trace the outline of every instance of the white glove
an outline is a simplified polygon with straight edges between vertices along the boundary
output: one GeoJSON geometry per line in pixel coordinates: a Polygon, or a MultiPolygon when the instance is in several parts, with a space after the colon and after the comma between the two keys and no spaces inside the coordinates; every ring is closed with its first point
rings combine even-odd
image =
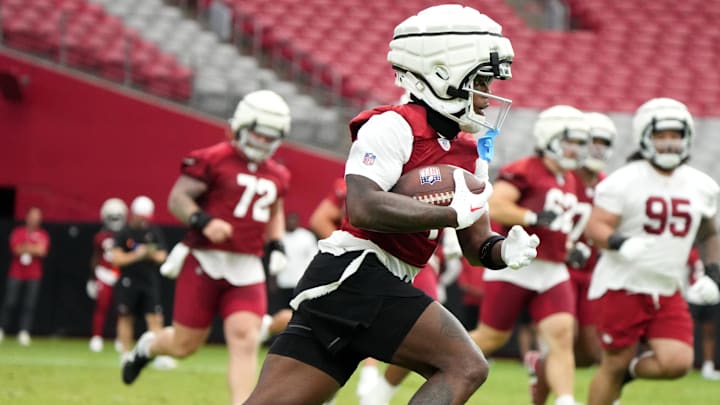
{"type": "Polygon", "coordinates": [[[630,237],[624,241],[618,250],[619,255],[626,261],[632,261],[636,259],[641,255],[652,248],[652,247],[657,242],[655,237],[639,236],[637,237],[630,237]]]}
{"type": "Polygon", "coordinates": [[[93,300],[97,299],[98,290],[97,281],[95,280],[88,280],[86,283],[86,292],[89,298],[93,300]]]}
{"type": "Polygon", "coordinates": [[[508,233],[506,239],[502,242],[501,251],[501,256],[506,265],[512,269],[517,270],[530,264],[533,259],[537,256],[537,252],[536,247],[541,243],[537,235],[529,235],[520,225],[514,225],[508,233]]]}
{"type": "Polygon", "coordinates": [[[715,282],[707,276],[703,275],[690,286],[687,291],[687,301],[692,304],[699,305],[714,305],[720,303],[720,290],[715,282]]]}
{"type": "Polygon", "coordinates": [[[185,258],[190,252],[190,248],[182,242],[175,245],[168,255],[165,261],[160,268],[160,273],[167,278],[174,279],[178,276],[184,264],[185,258]]]}
{"type": "Polygon", "coordinates": [[[451,228],[445,228],[443,231],[442,248],[443,256],[445,260],[450,260],[462,257],[463,254],[462,249],[459,243],[455,229],[451,228]]]}
{"type": "Polygon", "coordinates": [[[475,223],[488,209],[487,201],[491,195],[493,190],[491,183],[485,182],[485,189],[479,194],[474,194],[468,188],[464,176],[465,171],[461,169],[455,169],[453,175],[455,186],[453,199],[450,205],[456,212],[458,225],[455,229],[463,229],[468,227],[475,223]]]}
{"type": "Polygon", "coordinates": [[[279,250],[272,250],[270,254],[268,265],[268,272],[272,275],[276,275],[286,270],[288,263],[286,254],[279,250]]]}

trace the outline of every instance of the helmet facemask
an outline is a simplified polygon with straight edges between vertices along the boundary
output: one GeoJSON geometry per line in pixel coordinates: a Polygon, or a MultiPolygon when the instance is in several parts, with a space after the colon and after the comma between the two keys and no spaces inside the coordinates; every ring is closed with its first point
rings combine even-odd
{"type": "Polygon", "coordinates": [[[279,131],[273,128],[260,126],[253,124],[252,126],[239,128],[236,132],[236,146],[240,152],[244,154],[248,159],[254,162],[259,163],[267,159],[276,151],[280,144],[283,134],[279,131]]]}
{"type": "Polygon", "coordinates": [[[544,154],[557,162],[563,170],[573,170],[578,168],[581,162],[585,161],[588,152],[587,143],[587,132],[567,129],[560,134],[552,138],[545,149],[544,154]]]}
{"type": "MultiPolygon", "coordinates": [[[[483,127],[492,130],[499,131],[509,112],[512,104],[512,100],[498,96],[492,94],[478,89],[483,88],[488,89],[496,75],[491,72],[482,71],[482,67],[466,80],[465,80],[460,93],[466,93],[467,103],[464,113],[460,118],[459,122],[462,130],[472,133],[479,132],[483,127]],[[474,98],[476,95],[488,99],[488,108],[493,101],[499,103],[499,107],[495,116],[491,119],[486,115],[489,111],[486,107],[480,110],[480,113],[476,112],[474,98]]],[[[496,64],[493,68],[503,69],[505,73],[497,74],[501,77],[511,77],[509,64],[496,64]]],[[[497,53],[492,53],[491,56],[497,57],[497,53]]]]}
{"type": "Polygon", "coordinates": [[[103,219],[103,223],[106,228],[114,232],[120,231],[124,226],[126,222],[126,218],[125,215],[113,213],[106,215],[103,219]]]}
{"type": "Polygon", "coordinates": [[[593,172],[599,172],[603,170],[612,154],[611,136],[605,135],[600,135],[596,133],[591,133],[591,140],[587,148],[587,155],[583,162],[583,166],[593,172]]]}
{"type": "Polygon", "coordinates": [[[675,168],[685,161],[689,157],[690,141],[690,135],[687,123],[681,120],[673,119],[659,120],[653,119],[644,132],[641,142],[641,152],[644,158],[648,159],[655,165],[664,170],[671,170],[675,168]],[[654,139],[654,133],[667,130],[676,131],[681,135],[681,139],[654,139]]]}

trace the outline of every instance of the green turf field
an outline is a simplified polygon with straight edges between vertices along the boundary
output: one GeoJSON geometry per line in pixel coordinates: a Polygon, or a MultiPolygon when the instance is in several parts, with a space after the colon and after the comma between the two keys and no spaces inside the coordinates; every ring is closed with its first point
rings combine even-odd
{"type": "MultiPolygon", "coordinates": [[[[225,381],[225,347],[216,345],[205,347],[192,357],[181,362],[179,368],[171,371],[158,371],[149,367],[132,387],[124,386],[120,380],[119,357],[112,349],[112,342],[107,341],[104,353],[90,353],[86,340],[52,339],[35,338],[31,347],[20,347],[11,335],[0,346],[0,404],[44,405],[49,404],[89,405],[94,404],[130,404],[135,405],[156,404],[228,404],[228,397],[225,381]]],[[[701,379],[696,371],[681,380],[670,382],[637,381],[626,387],[623,405],[643,404],[670,405],[720,404],[720,382],[711,382],[701,379]]],[[[529,404],[526,373],[519,363],[508,360],[492,362],[490,378],[469,402],[473,404],[529,404]]],[[[393,404],[405,404],[422,381],[419,377],[411,376],[403,385],[395,396],[393,404]]],[[[593,370],[580,370],[577,375],[576,394],[578,400],[585,400],[588,386],[593,370]]],[[[356,376],[340,392],[336,405],[356,404],[355,390],[356,380],[356,376]]]]}

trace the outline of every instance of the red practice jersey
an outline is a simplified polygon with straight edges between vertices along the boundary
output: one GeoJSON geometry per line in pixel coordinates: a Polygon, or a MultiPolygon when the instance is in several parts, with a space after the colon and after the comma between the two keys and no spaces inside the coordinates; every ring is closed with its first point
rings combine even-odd
{"type": "MultiPolygon", "coordinates": [[[[402,169],[402,174],[422,166],[437,164],[448,164],[457,166],[474,173],[476,169],[476,163],[478,158],[475,139],[471,134],[462,132],[451,141],[439,138],[436,130],[428,124],[425,109],[421,106],[413,104],[379,107],[361,113],[350,122],[351,135],[354,141],[360,128],[364,124],[373,116],[388,111],[394,111],[403,117],[411,128],[413,136],[412,152],[410,158],[402,169]]],[[[411,233],[387,233],[375,232],[357,228],[351,225],[345,214],[341,228],[359,238],[370,240],[394,256],[411,265],[422,268],[435,250],[439,240],[437,232],[432,239],[430,231],[411,233]]]]}
{"type": "Polygon", "coordinates": [[[290,173],[284,166],[271,159],[258,163],[250,162],[240,154],[231,142],[223,142],[207,148],[192,151],[182,160],[181,173],[206,183],[208,190],[197,201],[200,207],[210,215],[228,221],[233,227],[232,237],[220,244],[213,244],[198,231],[191,229],[183,240],[190,248],[211,249],[261,256],[263,251],[264,237],[266,226],[270,219],[272,205],[286,194],[290,180],[290,173]]]}
{"type": "Polygon", "coordinates": [[[604,172],[599,173],[597,179],[594,184],[589,185],[585,185],[574,170],[570,173],[575,179],[577,189],[576,194],[578,201],[573,218],[573,227],[570,235],[571,239],[580,241],[591,247],[591,254],[585,266],[581,268],[570,268],[570,270],[574,270],[586,272],[592,272],[598,259],[599,250],[592,245],[585,237],[583,233],[589,219],[592,209],[595,190],[595,186],[607,176],[604,172]]]}
{"type": "MultiPolygon", "coordinates": [[[[537,249],[537,259],[555,262],[564,262],[567,250],[566,246],[567,236],[572,226],[572,212],[577,202],[575,178],[567,173],[559,179],[544,164],[539,156],[531,156],[513,162],[501,168],[497,178],[508,182],[515,186],[520,192],[519,205],[538,213],[544,210],[554,210],[560,214],[550,226],[525,226],[529,234],[537,234],[541,242],[537,249]]],[[[505,227],[504,232],[505,235],[510,227],[505,227]]]]}
{"type": "Polygon", "coordinates": [[[26,226],[19,226],[12,231],[10,235],[10,246],[12,254],[12,258],[8,273],[9,276],[17,279],[28,280],[36,280],[41,278],[43,269],[42,264],[43,258],[29,255],[30,254],[20,255],[14,253],[16,248],[26,243],[30,243],[34,244],[41,243],[48,249],[50,242],[49,235],[45,230],[41,229],[28,230],[26,226]]]}

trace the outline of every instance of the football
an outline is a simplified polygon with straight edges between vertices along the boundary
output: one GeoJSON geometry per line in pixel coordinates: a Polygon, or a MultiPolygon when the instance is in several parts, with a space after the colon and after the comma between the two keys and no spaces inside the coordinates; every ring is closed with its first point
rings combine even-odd
{"type": "MultiPolygon", "coordinates": [[[[459,167],[446,164],[438,164],[436,165],[424,166],[416,168],[402,175],[390,191],[396,193],[408,196],[420,201],[435,205],[446,206],[451,203],[454,195],[455,186],[453,176],[453,171],[459,167]]],[[[485,183],[468,171],[462,169],[464,172],[466,183],[470,191],[474,193],[481,193],[485,188],[485,183]]]]}

